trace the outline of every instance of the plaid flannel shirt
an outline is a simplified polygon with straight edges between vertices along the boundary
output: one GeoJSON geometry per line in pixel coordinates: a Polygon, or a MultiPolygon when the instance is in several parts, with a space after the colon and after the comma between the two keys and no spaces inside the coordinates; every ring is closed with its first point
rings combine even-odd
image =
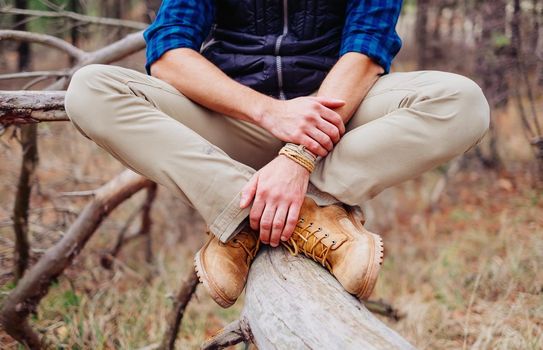
{"type": "MultiPolygon", "coordinates": [[[[391,63],[401,46],[401,40],[395,30],[402,4],[402,0],[347,0],[346,18],[339,55],[343,55],[349,52],[358,52],[366,55],[382,66],[386,74],[390,69],[391,63]]],[[[144,34],[147,45],[147,58],[146,69],[148,73],[151,65],[169,50],[179,48],[189,48],[199,51],[202,44],[208,35],[213,24],[215,15],[215,0],[164,0],[154,23],[148,27],[144,34]]]]}

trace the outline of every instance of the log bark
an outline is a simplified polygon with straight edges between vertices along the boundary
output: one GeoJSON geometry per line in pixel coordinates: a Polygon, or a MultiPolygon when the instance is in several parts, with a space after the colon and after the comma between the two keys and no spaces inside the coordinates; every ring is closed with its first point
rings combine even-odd
{"type": "Polygon", "coordinates": [[[6,298],[0,311],[0,326],[10,335],[26,347],[32,349],[39,349],[43,346],[41,337],[33,331],[27,319],[30,313],[34,312],[39,302],[47,293],[52,281],[58,277],[80,252],[88,240],[106,217],[121,203],[143,188],[149,186],[153,183],[128,169],[96,191],[95,197],[84,209],[60,241],[47,251],[41,258],[24,276],[19,282],[17,286],[6,298]]]}
{"type": "Polygon", "coordinates": [[[251,333],[246,335],[260,350],[277,349],[364,349],[368,350],[415,349],[406,340],[385,325],[363,306],[357,299],[346,292],[333,276],[319,265],[304,257],[293,257],[285,249],[264,249],[255,260],[251,268],[246,289],[245,305],[241,317],[241,322],[247,324],[251,333]]]}
{"type": "Polygon", "coordinates": [[[64,109],[64,103],[65,91],[0,91],[0,125],[22,124],[35,123],[47,121],[65,121],[69,120],[64,109]]]}

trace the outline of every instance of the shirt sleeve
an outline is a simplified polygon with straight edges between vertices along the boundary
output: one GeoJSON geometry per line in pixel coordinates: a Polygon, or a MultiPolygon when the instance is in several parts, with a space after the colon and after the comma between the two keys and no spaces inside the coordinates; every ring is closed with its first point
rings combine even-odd
{"type": "Polygon", "coordinates": [[[395,28],[400,14],[402,4],[402,0],[348,0],[346,12],[346,20],[342,40],[340,55],[341,56],[349,52],[358,52],[366,55],[378,63],[388,74],[393,59],[400,49],[402,44],[401,40],[397,33],[395,28]]]}
{"type": "Polygon", "coordinates": [[[212,26],[214,19],[214,0],[164,0],[160,8],[155,21],[144,31],[144,37],[147,45],[146,54],[146,63],[145,67],[148,74],[150,74],[150,67],[156,61],[165,53],[170,50],[178,48],[189,48],[199,51],[202,44],[208,35],[212,26]]]}

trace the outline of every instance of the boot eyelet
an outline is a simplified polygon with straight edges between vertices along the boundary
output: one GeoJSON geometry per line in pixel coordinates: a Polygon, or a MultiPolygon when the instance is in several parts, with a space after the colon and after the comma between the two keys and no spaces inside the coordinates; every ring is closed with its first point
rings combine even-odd
{"type": "Polygon", "coordinates": [[[327,233],[325,233],[324,237],[328,237],[330,235],[327,233]]]}
{"type": "Polygon", "coordinates": [[[310,222],[309,227],[312,227],[313,225],[313,223],[311,223],[310,222]]]}
{"type": "Polygon", "coordinates": [[[319,226],[318,231],[321,232],[322,230],[321,226],[320,228],[319,226]]]}
{"type": "Polygon", "coordinates": [[[335,244],[337,242],[334,240],[332,240],[332,244],[335,244]]]}

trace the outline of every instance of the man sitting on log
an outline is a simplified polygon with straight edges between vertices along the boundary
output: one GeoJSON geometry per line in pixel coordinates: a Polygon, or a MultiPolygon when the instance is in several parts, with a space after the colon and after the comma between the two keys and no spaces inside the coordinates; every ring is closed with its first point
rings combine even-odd
{"type": "Polygon", "coordinates": [[[194,259],[198,274],[215,301],[225,308],[233,304],[243,290],[251,263],[263,242],[277,248],[282,243],[295,254],[302,253],[327,267],[349,293],[366,299],[374,287],[382,257],[381,238],[365,230],[358,207],[384,189],[416,176],[472,148],[485,133],[489,123],[489,107],[478,84],[460,75],[435,71],[389,73],[390,66],[402,43],[395,30],[402,1],[386,0],[238,0],[164,0],[155,22],[144,32],[147,43],[147,75],[120,67],[93,65],[80,69],[73,77],[66,98],[66,111],[76,127],[126,166],[175,192],[200,212],[213,235],[194,259]]]}

